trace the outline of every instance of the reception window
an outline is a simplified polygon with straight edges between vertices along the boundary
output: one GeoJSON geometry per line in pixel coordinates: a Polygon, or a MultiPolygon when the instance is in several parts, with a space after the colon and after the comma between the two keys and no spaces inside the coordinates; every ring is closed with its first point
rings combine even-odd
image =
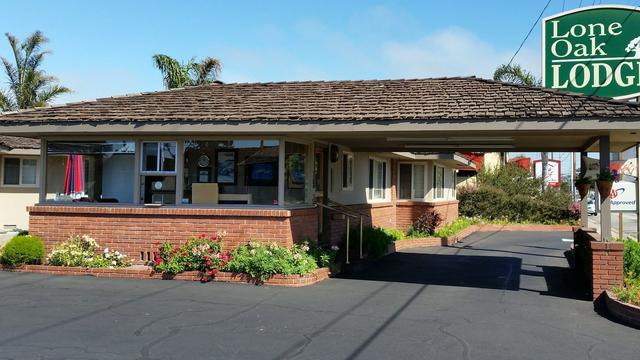
{"type": "MultiPolygon", "coordinates": [[[[47,167],[45,185],[47,201],[62,202],[134,203],[133,182],[135,170],[135,143],[131,141],[62,142],[52,141],[47,144],[47,167]]],[[[26,175],[29,178],[36,175],[26,175]]]]}

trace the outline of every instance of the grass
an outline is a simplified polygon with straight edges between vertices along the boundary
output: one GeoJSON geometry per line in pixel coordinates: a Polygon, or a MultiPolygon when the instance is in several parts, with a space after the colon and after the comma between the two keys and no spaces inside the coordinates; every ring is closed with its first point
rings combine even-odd
{"type": "Polygon", "coordinates": [[[626,277],[624,283],[625,283],[623,287],[618,287],[612,289],[618,300],[622,302],[640,306],[640,278],[636,277],[626,277]]]}

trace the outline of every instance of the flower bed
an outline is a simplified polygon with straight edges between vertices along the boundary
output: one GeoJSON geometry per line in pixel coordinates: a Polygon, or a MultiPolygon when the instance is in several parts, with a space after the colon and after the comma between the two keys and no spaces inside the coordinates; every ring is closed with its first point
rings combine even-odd
{"type": "MultiPolygon", "coordinates": [[[[202,281],[202,274],[198,271],[189,271],[173,275],[169,275],[154,271],[149,267],[140,267],[134,266],[127,268],[94,268],[72,267],[41,265],[26,265],[19,267],[5,267],[1,268],[3,271],[37,273],[55,275],[78,276],[91,276],[101,278],[127,278],[134,279],[171,280],[202,281]]],[[[312,285],[328,278],[330,273],[328,268],[318,268],[314,272],[303,275],[274,275],[264,280],[253,278],[246,274],[239,274],[220,271],[209,281],[218,282],[244,283],[291,287],[299,287],[312,285]]]]}

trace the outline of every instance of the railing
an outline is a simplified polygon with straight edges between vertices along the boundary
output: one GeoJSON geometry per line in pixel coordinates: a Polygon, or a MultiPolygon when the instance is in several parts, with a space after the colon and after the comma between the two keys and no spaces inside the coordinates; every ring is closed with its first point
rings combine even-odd
{"type": "MultiPolygon", "coordinates": [[[[319,206],[326,209],[345,215],[346,223],[346,258],[345,263],[348,264],[350,263],[349,259],[350,243],[350,218],[359,219],[360,225],[359,238],[359,258],[362,259],[363,257],[363,214],[356,215],[348,211],[343,210],[336,207],[325,204],[316,201],[315,205],[319,206]]],[[[338,204],[340,206],[344,206],[342,205],[338,204]]]]}

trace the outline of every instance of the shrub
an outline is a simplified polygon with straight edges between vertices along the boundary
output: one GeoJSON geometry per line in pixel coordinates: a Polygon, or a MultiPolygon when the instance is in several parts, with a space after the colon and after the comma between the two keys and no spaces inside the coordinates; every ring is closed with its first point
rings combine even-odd
{"type": "Polygon", "coordinates": [[[127,256],[117,251],[112,251],[107,247],[102,252],[97,254],[100,247],[96,240],[87,235],[74,235],[64,242],[55,247],[53,251],[48,255],[47,261],[49,265],[57,266],[76,267],[105,268],[112,268],[125,267],[129,265],[127,256]]]}
{"type": "Polygon", "coordinates": [[[0,257],[0,263],[11,266],[20,266],[26,264],[40,264],[44,256],[44,245],[41,239],[35,236],[25,235],[17,235],[8,242],[5,245],[2,250],[2,254],[0,257]]]}
{"type": "Polygon", "coordinates": [[[455,221],[445,225],[434,233],[433,235],[437,237],[449,237],[455,235],[466,228],[474,224],[478,224],[480,221],[476,218],[458,217],[455,221]]]}
{"type": "MultiPolygon", "coordinates": [[[[397,240],[400,240],[404,238],[402,231],[394,229],[385,229],[378,227],[363,227],[363,242],[362,247],[364,256],[375,258],[386,254],[388,249],[388,245],[397,240]]],[[[359,229],[352,229],[350,232],[350,252],[353,254],[359,253],[360,239],[360,233],[359,229]]]]}
{"type": "Polygon", "coordinates": [[[334,264],[336,259],[339,248],[337,246],[333,246],[329,249],[324,249],[321,247],[314,245],[310,246],[309,253],[315,260],[318,267],[329,267],[334,264]]]}
{"type": "Polygon", "coordinates": [[[632,277],[640,278],[640,242],[633,240],[629,239],[624,241],[624,273],[632,277]]]}
{"type": "Polygon", "coordinates": [[[439,225],[442,223],[442,219],[439,213],[435,211],[431,210],[427,210],[422,214],[414,221],[412,225],[412,229],[416,232],[430,235],[434,233],[439,225]]]}
{"type": "Polygon", "coordinates": [[[302,275],[310,273],[317,269],[316,260],[308,252],[310,249],[306,243],[301,245],[295,245],[290,249],[285,247],[281,247],[275,243],[264,244],[257,242],[251,242],[237,248],[231,253],[231,259],[226,265],[225,270],[236,273],[245,273],[262,283],[266,280],[276,274],[287,275],[297,274],[302,275]]]}
{"type": "Polygon", "coordinates": [[[203,234],[197,237],[190,238],[183,243],[185,244],[174,245],[169,242],[163,242],[157,252],[154,252],[154,259],[152,266],[154,271],[169,275],[175,275],[187,271],[199,271],[202,275],[202,281],[210,280],[220,270],[224,268],[230,259],[229,254],[221,254],[223,240],[226,232],[219,232],[214,235],[210,236],[203,234]]]}
{"type": "Polygon", "coordinates": [[[618,299],[619,301],[632,304],[640,307],[640,278],[632,278],[628,277],[625,278],[624,287],[613,288],[612,290],[618,299]]]}

